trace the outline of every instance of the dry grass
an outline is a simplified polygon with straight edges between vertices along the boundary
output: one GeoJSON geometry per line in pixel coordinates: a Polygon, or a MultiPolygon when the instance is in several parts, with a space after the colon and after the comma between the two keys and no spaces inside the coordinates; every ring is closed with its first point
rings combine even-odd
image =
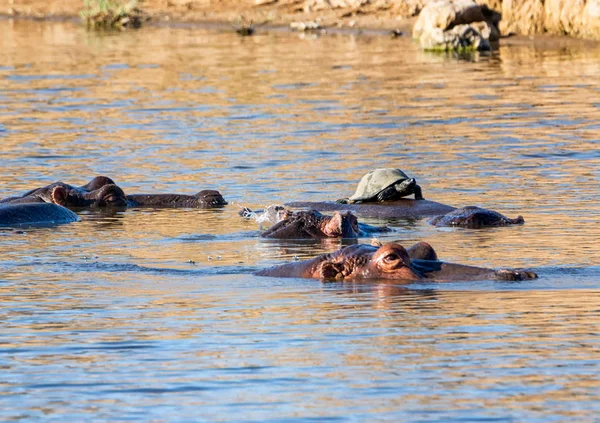
{"type": "Polygon", "coordinates": [[[129,28],[137,28],[141,27],[142,23],[148,19],[144,13],[138,6],[138,0],[131,0],[127,1],[119,0],[84,0],[84,8],[80,14],[88,29],[97,30],[123,30],[129,28]]]}

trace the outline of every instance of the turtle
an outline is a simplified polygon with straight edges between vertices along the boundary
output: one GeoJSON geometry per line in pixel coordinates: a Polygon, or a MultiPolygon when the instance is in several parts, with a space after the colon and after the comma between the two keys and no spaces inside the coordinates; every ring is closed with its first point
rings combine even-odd
{"type": "Polygon", "coordinates": [[[414,193],[415,200],[424,200],[421,188],[416,182],[415,178],[409,178],[401,169],[387,168],[373,170],[362,177],[355,192],[351,197],[337,200],[336,203],[346,204],[350,204],[366,202],[378,202],[393,201],[414,193]]]}

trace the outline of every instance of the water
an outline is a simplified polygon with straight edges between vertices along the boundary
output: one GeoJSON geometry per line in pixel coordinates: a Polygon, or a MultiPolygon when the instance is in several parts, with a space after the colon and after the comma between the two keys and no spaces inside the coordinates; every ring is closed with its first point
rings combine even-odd
{"type": "Polygon", "coordinates": [[[127,192],[193,192],[218,188],[232,205],[222,210],[130,210],[118,213],[83,213],[78,224],[0,233],[0,421],[393,421],[596,422],[600,411],[600,259],[599,240],[600,118],[599,48],[572,43],[560,49],[521,43],[491,54],[457,58],[422,53],[407,39],[343,35],[320,37],[274,33],[244,39],[233,34],[198,30],[158,28],[113,35],[91,34],[72,24],[0,21],[0,122],[1,198],[58,180],[83,184],[96,174],[110,175],[127,192]],[[534,281],[396,285],[378,282],[328,284],[313,280],[258,278],[250,273],[260,268],[337,249],[347,241],[277,242],[259,239],[256,223],[237,216],[240,205],[255,207],[295,200],[335,199],[352,194],[359,178],[372,168],[398,166],[419,180],[426,198],[454,205],[480,205],[527,220],[524,226],[479,230],[433,228],[423,221],[362,219],[369,224],[389,223],[396,231],[381,240],[429,241],[444,260],[487,267],[534,267],[541,277],[534,281]]]}

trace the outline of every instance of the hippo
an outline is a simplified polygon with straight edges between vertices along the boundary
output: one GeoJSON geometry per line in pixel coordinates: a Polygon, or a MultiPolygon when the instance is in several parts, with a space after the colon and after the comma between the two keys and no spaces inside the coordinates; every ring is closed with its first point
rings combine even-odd
{"type": "Polygon", "coordinates": [[[417,219],[425,217],[431,217],[451,212],[457,208],[433,201],[408,199],[403,198],[398,200],[378,203],[343,204],[330,201],[318,202],[295,202],[287,203],[286,206],[294,208],[318,210],[319,211],[350,211],[360,216],[386,219],[395,218],[410,218],[417,219]]]}
{"type": "Polygon", "coordinates": [[[127,204],[125,195],[122,189],[116,185],[112,184],[105,185],[99,188],[89,192],[62,182],[57,182],[47,186],[33,190],[20,197],[13,197],[3,200],[1,204],[50,203],[54,203],[69,208],[100,207],[123,207],[127,204]]]}
{"type": "Polygon", "coordinates": [[[158,208],[162,207],[179,208],[209,208],[227,205],[227,203],[218,191],[210,190],[203,190],[194,195],[174,194],[133,194],[125,196],[121,188],[117,186],[111,178],[104,176],[96,176],[87,184],[77,187],[62,182],[58,182],[42,187],[31,190],[19,197],[11,197],[0,201],[0,203],[55,202],[52,190],[57,186],[62,186],[69,194],[59,204],[72,208],[94,206],[105,206],[109,205],[121,207],[149,207],[158,208]],[[110,201],[102,201],[107,192],[112,192],[115,197],[110,201]],[[105,188],[112,185],[117,188],[105,188]]]}
{"type": "Polygon", "coordinates": [[[478,228],[494,226],[503,226],[515,224],[524,224],[524,219],[520,215],[513,219],[507,217],[495,211],[473,206],[467,206],[430,219],[429,223],[436,226],[455,226],[469,228],[478,228]]]}
{"type": "Polygon", "coordinates": [[[135,194],[127,195],[127,206],[136,208],[141,207],[166,208],[203,208],[201,209],[220,207],[228,204],[222,196],[219,191],[213,190],[203,190],[194,195],[174,194],[135,194]]]}
{"type": "Polygon", "coordinates": [[[73,222],[79,220],[78,216],[70,210],[57,204],[42,202],[33,203],[0,204],[0,227],[31,226],[43,226],[54,225],[73,222]]]}
{"type": "Polygon", "coordinates": [[[69,208],[98,207],[122,207],[126,206],[126,198],[122,189],[116,185],[112,179],[104,176],[97,176],[85,185],[78,187],[61,182],[57,182],[38,188],[31,190],[20,196],[12,197],[0,200],[0,204],[11,204],[38,203],[42,202],[53,203],[69,208]]]}
{"type": "Polygon", "coordinates": [[[354,194],[348,198],[343,198],[336,201],[312,202],[292,202],[285,205],[289,207],[322,211],[350,211],[360,216],[380,218],[415,218],[430,217],[451,212],[455,207],[432,201],[428,201],[423,198],[422,190],[414,178],[409,178],[401,169],[387,168],[373,170],[362,177],[354,194]],[[414,193],[415,199],[401,198],[414,193]]]}
{"type": "Polygon", "coordinates": [[[332,253],[321,255],[309,260],[276,266],[259,271],[255,275],[262,276],[312,278],[327,280],[344,280],[387,279],[410,281],[430,281],[439,282],[479,280],[487,279],[508,280],[523,280],[537,278],[536,274],[530,270],[512,269],[502,269],[498,270],[448,263],[436,260],[426,260],[419,258],[423,254],[430,254],[429,248],[421,243],[413,251],[413,258],[410,257],[411,249],[407,250],[398,243],[390,243],[380,246],[358,244],[345,247],[332,253]]]}
{"type": "Polygon", "coordinates": [[[315,210],[294,212],[287,211],[285,218],[261,234],[261,237],[270,238],[290,239],[313,238],[354,238],[371,234],[377,232],[387,232],[392,231],[386,227],[377,227],[359,223],[357,218],[351,212],[334,212],[332,216],[327,216],[322,214],[315,210]]]}
{"type": "Polygon", "coordinates": [[[53,202],[49,200],[53,186],[61,186],[70,191],[89,192],[97,190],[107,185],[116,185],[112,179],[105,176],[96,176],[89,182],[83,186],[77,187],[61,182],[57,182],[38,188],[33,189],[25,193],[20,196],[16,196],[3,199],[0,199],[0,203],[14,203],[37,202],[53,202]]]}

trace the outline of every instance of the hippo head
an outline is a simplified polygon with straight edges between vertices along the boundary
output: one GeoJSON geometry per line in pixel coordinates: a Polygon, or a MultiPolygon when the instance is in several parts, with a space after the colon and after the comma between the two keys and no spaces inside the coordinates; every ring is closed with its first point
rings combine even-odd
{"type": "Polygon", "coordinates": [[[303,211],[295,212],[283,210],[280,215],[282,219],[266,231],[261,234],[262,237],[270,238],[289,239],[314,238],[355,238],[361,235],[357,218],[352,214],[348,212],[342,213],[336,211],[332,216],[326,216],[315,210],[303,211]]]}
{"type": "Polygon", "coordinates": [[[444,215],[436,216],[428,221],[435,226],[447,226],[473,228],[479,228],[497,226],[504,226],[516,224],[524,224],[524,219],[520,215],[513,219],[505,216],[498,212],[491,210],[474,206],[467,206],[452,211],[444,215]]]}
{"type": "Polygon", "coordinates": [[[116,185],[116,184],[111,178],[104,176],[95,176],[91,181],[84,185],[80,187],[83,190],[88,192],[97,190],[105,186],[106,185],[116,185]]]}
{"type": "Polygon", "coordinates": [[[415,270],[408,253],[405,248],[398,244],[392,243],[377,247],[362,245],[355,245],[344,248],[335,253],[324,256],[316,268],[312,277],[324,279],[383,279],[416,280],[422,279],[422,275],[415,270]]]}
{"type": "Polygon", "coordinates": [[[98,189],[88,192],[81,192],[77,190],[70,190],[62,186],[55,186],[51,192],[52,202],[68,208],[79,207],[123,207],[127,205],[126,196],[121,188],[113,184],[105,185],[98,189]]]}

